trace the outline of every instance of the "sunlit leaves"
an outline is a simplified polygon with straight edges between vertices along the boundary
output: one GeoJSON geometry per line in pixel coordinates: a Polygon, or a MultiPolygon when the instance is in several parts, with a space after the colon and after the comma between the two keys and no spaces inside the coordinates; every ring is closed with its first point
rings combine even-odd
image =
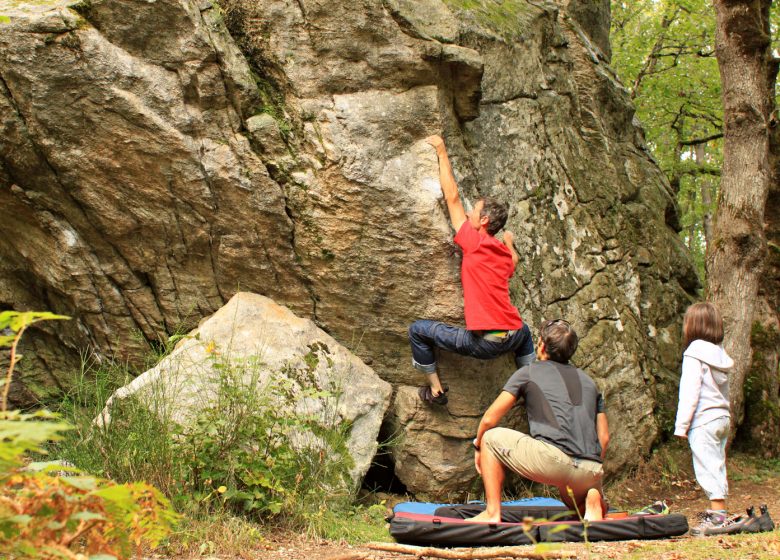
{"type": "Polygon", "coordinates": [[[69,319],[69,317],[48,312],[37,312],[29,311],[25,312],[9,311],[2,311],[0,314],[0,330],[8,328],[15,333],[30,325],[45,320],[64,320],[69,319]]]}
{"type": "Polygon", "coordinates": [[[11,468],[19,465],[22,455],[29,452],[43,453],[42,447],[44,443],[57,439],[62,431],[69,429],[68,425],[46,411],[40,411],[33,414],[23,414],[18,411],[5,412],[0,421],[0,474],[11,468]]]}
{"type": "Polygon", "coordinates": [[[708,0],[638,0],[630,2],[612,2],[612,29],[613,65],[624,83],[631,92],[652,153],[677,193],[682,213],[682,235],[702,273],[705,242],[703,228],[705,215],[713,213],[722,162],[722,142],[718,137],[721,133],[723,117],[719,72],[714,53],[715,14],[708,0]]]}

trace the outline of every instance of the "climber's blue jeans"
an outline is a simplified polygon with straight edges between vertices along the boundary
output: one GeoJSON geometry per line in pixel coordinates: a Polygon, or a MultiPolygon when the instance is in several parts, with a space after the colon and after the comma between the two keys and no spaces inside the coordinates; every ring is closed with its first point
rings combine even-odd
{"type": "Polygon", "coordinates": [[[434,351],[436,347],[463,355],[481,359],[494,359],[505,353],[513,353],[518,368],[536,361],[534,347],[530,330],[526,325],[501,341],[492,340],[472,331],[431,320],[418,320],[411,325],[408,332],[411,345],[413,366],[424,373],[432,373],[436,372],[436,360],[434,351]]]}

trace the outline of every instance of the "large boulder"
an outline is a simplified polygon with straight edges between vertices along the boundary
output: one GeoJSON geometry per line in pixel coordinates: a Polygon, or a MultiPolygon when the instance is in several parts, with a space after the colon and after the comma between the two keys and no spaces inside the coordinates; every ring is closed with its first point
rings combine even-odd
{"type": "Polygon", "coordinates": [[[356,356],[316,326],[311,320],[298,317],[288,309],[263,296],[240,291],[225,305],[177,344],[174,350],[154,367],[139,376],[111,396],[97,422],[104,425],[111,421],[111,412],[116,401],[134,396],[170,420],[184,425],[195,420],[200,409],[214,404],[226,368],[233,366],[245,377],[252,377],[252,381],[237,379],[230,382],[239,387],[264,387],[268,382],[289,381],[298,395],[294,402],[279,402],[279,406],[294,406],[296,413],[318,415],[323,427],[332,429],[346,422],[351,427],[346,446],[354,462],[350,474],[353,482],[359,483],[367,471],[377,450],[377,436],[390,399],[391,386],[380,378],[356,356]],[[333,393],[329,397],[307,396],[306,388],[333,393]]]}
{"type": "Polygon", "coordinates": [[[513,370],[510,360],[483,362],[445,355],[440,359],[442,379],[451,386],[451,405],[442,411],[422,407],[413,392],[424,378],[412,367],[406,331],[413,319],[424,318],[463,323],[458,254],[438,187],[436,157],[423,139],[434,132],[444,134],[465,202],[489,194],[507,202],[522,261],[511,283],[511,298],[532,328],[548,317],[566,317],[577,327],[582,343],[574,360],[593,375],[605,393],[614,430],[607,466],[612,473],[646,453],[671,414],[678,368],[681,312],[697,287],[695,272],[675,229],[679,227],[674,193],[647,150],[628,95],[608,65],[608,2],[462,1],[450,0],[221,0],[219,9],[206,0],[94,0],[77,4],[63,0],[31,4],[12,2],[0,10],[11,20],[0,27],[0,218],[13,234],[0,237],[0,305],[54,310],[75,318],[30,334],[28,356],[42,356],[23,365],[23,389],[40,394],[68,385],[68,368],[85,345],[105,354],[140,360],[145,345],[215,312],[240,288],[274,298],[348,346],[397,390],[386,428],[403,432],[394,451],[397,475],[410,491],[444,494],[460,492],[477,477],[467,457],[478,418],[513,370]]]}

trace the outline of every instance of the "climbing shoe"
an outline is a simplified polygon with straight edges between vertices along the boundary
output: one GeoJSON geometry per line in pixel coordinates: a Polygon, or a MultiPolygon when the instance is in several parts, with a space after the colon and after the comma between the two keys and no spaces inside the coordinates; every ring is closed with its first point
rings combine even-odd
{"type": "Polygon", "coordinates": [[[741,532],[742,527],[748,518],[742,515],[729,516],[724,512],[709,510],[698,515],[699,523],[694,527],[689,530],[692,536],[705,536],[729,534],[735,534],[741,532]]]}
{"type": "Polygon", "coordinates": [[[766,504],[762,504],[760,507],[760,514],[759,520],[762,531],[766,532],[771,531],[775,529],[775,524],[769,515],[768,508],[766,504]]]}
{"type": "Polygon", "coordinates": [[[742,520],[740,532],[747,533],[767,532],[774,530],[774,523],[769,515],[767,506],[765,504],[760,507],[761,516],[757,516],[755,513],[755,508],[753,505],[746,510],[747,516],[742,520]]]}
{"type": "Polygon", "coordinates": [[[741,529],[741,533],[754,533],[762,531],[761,526],[760,518],[755,515],[755,506],[751,506],[746,509],[746,513],[747,517],[742,524],[741,529]]]}
{"type": "Polygon", "coordinates": [[[665,515],[670,513],[670,509],[664,500],[659,500],[637,511],[632,513],[632,515],[665,515]]]}
{"type": "Polygon", "coordinates": [[[421,400],[429,404],[444,405],[448,404],[448,396],[447,398],[448,387],[443,385],[443,392],[438,395],[434,396],[432,390],[430,386],[423,386],[418,389],[418,394],[421,400]]]}

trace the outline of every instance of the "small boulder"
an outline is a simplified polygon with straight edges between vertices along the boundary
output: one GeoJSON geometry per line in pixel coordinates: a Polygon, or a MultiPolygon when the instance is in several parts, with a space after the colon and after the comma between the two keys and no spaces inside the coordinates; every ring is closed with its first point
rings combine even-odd
{"type": "Polygon", "coordinates": [[[155,410],[162,411],[175,422],[185,424],[195,419],[198,410],[217,396],[219,369],[226,364],[254,364],[251,373],[263,379],[288,379],[302,390],[335,387],[339,395],[324,405],[321,399],[303,397],[295,406],[301,405],[306,413],[316,413],[326,428],[345,421],[351,428],[346,446],[354,462],[349,474],[356,488],[369,467],[377,449],[377,437],[382,419],[389,405],[391,386],[377,376],[371,368],[309,320],[298,317],[287,308],[266,297],[250,293],[237,293],[229,302],[180,341],[172,353],[155,366],[112,395],[96,423],[105,424],[109,422],[112,402],[133,395],[145,402],[155,398],[155,410]],[[303,379],[295,373],[304,371],[303,379]]]}

